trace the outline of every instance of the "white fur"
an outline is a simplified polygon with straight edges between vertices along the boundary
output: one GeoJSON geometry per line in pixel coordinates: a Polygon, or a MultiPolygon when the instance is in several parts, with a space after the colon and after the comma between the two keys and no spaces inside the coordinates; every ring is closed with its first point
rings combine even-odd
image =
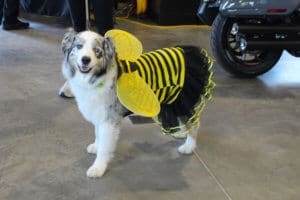
{"type": "MultiPolygon", "coordinates": [[[[70,89],[75,97],[80,111],[86,120],[93,124],[95,127],[95,142],[89,145],[87,149],[88,152],[97,154],[96,158],[92,166],[88,169],[87,174],[88,177],[101,177],[104,173],[110,160],[113,156],[118,139],[120,130],[119,126],[122,118],[121,113],[111,112],[108,109],[107,105],[111,105],[113,98],[116,98],[115,91],[110,89],[112,85],[115,85],[117,70],[116,64],[113,60],[110,65],[111,69],[107,71],[107,73],[99,78],[94,84],[88,83],[93,74],[91,73],[81,73],[77,68],[74,75],[72,76],[69,69],[71,64],[69,60],[65,59],[62,69],[64,75],[67,81],[62,88],[61,91],[67,93],[66,91],[70,89]],[[101,82],[104,83],[102,88],[95,87],[101,82]],[[115,116],[108,117],[108,115],[113,115],[115,116]],[[70,88],[68,88],[69,84],[70,88]]],[[[75,50],[75,64],[80,65],[81,59],[83,56],[87,56],[91,58],[90,66],[94,66],[97,65],[97,59],[94,54],[92,44],[95,38],[99,38],[100,36],[92,32],[84,32],[77,36],[85,41],[83,47],[79,50],[75,50]]]]}
{"type": "MultiPolygon", "coordinates": [[[[74,78],[70,80],[70,85],[78,103],[78,107],[80,111],[86,120],[92,123],[95,127],[95,141],[93,144],[89,145],[87,149],[89,153],[96,153],[97,155],[96,159],[94,163],[87,172],[87,177],[101,177],[104,173],[109,161],[113,156],[118,138],[120,130],[119,129],[119,121],[109,122],[106,120],[106,116],[109,112],[106,105],[110,103],[112,99],[110,98],[115,94],[110,94],[114,91],[110,91],[106,88],[113,84],[113,79],[109,78],[111,74],[107,74],[105,77],[105,83],[104,88],[99,89],[91,86],[85,83],[85,77],[81,74],[77,73],[74,78]]],[[[118,120],[121,120],[120,116],[118,120]]]]}
{"type": "MultiPolygon", "coordinates": [[[[115,59],[112,60],[108,71],[98,79],[95,83],[91,84],[89,81],[93,75],[92,72],[88,73],[82,73],[76,68],[73,76],[69,68],[73,65],[80,65],[81,59],[83,56],[87,56],[91,57],[91,61],[90,66],[97,66],[97,59],[94,55],[92,44],[95,39],[101,37],[97,34],[89,31],[86,31],[75,36],[84,40],[85,42],[83,46],[80,50],[74,50],[74,52],[69,60],[65,58],[62,69],[64,75],[67,80],[60,92],[75,96],[79,109],[85,119],[94,125],[95,129],[95,141],[87,147],[87,152],[90,153],[96,154],[96,158],[92,166],[88,169],[86,173],[88,177],[100,177],[104,174],[108,164],[112,158],[114,153],[119,136],[122,117],[122,105],[118,103],[112,110],[107,107],[117,100],[116,91],[111,89],[116,83],[117,69],[115,59]],[[96,87],[100,83],[104,83],[103,87],[100,88],[96,87]]],[[[191,154],[196,147],[196,142],[197,130],[193,130],[191,134],[188,135],[184,144],[179,147],[178,151],[183,154],[191,154]]],[[[64,46],[69,45],[63,43],[63,49],[68,47],[64,46]]]]}
{"type": "Polygon", "coordinates": [[[59,95],[63,97],[67,97],[70,98],[74,97],[73,93],[72,92],[68,81],[66,81],[59,91],[59,95]]]}
{"type": "Polygon", "coordinates": [[[182,154],[192,154],[196,147],[197,136],[198,132],[198,128],[197,128],[193,130],[187,135],[187,137],[185,143],[178,148],[178,151],[182,154]]]}

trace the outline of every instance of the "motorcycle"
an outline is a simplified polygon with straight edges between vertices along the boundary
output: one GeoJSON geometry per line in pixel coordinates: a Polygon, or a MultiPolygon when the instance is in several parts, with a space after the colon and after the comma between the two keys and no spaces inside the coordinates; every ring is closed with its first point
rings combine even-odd
{"type": "Polygon", "coordinates": [[[277,62],[280,58],[284,50],[286,50],[295,57],[300,57],[300,0],[208,0],[202,0],[197,13],[198,17],[204,24],[211,25],[211,33],[210,37],[212,52],[218,63],[228,72],[238,77],[252,78],[262,74],[270,70],[277,62]]]}

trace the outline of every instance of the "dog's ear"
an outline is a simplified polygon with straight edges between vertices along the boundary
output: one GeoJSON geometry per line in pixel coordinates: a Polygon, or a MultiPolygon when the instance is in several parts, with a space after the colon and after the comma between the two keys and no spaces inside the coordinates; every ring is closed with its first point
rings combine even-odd
{"type": "Polygon", "coordinates": [[[61,43],[62,50],[65,55],[68,53],[71,48],[74,41],[75,37],[77,33],[74,31],[75,30],[71,28],[67,30],[69,31],[65,33],[63,39],[61,43]]]}
{"type": "Polygon", "coordinates": [[[112,59],[114,57],[115,53],[115,46],[114,46],[112,38],[108,37],[105,37],[103,43],[103,49],[105,53],[104,52],[104,56],[107,58],[105,59],[112,59]]]}
{"type": "MultiPolygon", "coordinates": [[[[68,61],[70,52],[74,41],[77,34],[74,30],[75,29],[68,29],[68,32],[65,33],[63,39],[61,43],[62,50],[65,56],[65,61],[68,61]]],[[[72,78],[74,76],[76,71],[74,67],[66,63],[68,62],[64,63],[63,72],[64,76],[68,78],[72,78]]]]}

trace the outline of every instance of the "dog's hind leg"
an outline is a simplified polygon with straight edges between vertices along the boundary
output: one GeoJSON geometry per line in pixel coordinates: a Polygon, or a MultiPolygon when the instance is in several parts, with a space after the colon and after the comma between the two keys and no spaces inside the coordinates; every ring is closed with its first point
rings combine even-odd
{"type": "Polygon", "coordinates": [[[184,144],[179,147],[178,150],[181,154],[192,154],[194,150],[196,147],[197,141],[197,137],[199,129],[199,127],[195,128],[188,134],[184,144]]]}
{"type": "Polygon", "coordinates": [[[114,124],[106,122],[99,125],[98,126],[96,134],[97,134],[97,154],[96,159],[93,164],[87,171],[87,176],[93,178],[100,177],[104,174],[106,169],[109,162],[112,158],[114,154],[120,131],[119,125],[114,124]]]}
{"type": "Polygon", "coordinates": [[[67,80],[61,88],[60,88],[59,92],[59,96],[66,98],[73,98],[74,96],[72,92],[68,81],[67,80]]]}

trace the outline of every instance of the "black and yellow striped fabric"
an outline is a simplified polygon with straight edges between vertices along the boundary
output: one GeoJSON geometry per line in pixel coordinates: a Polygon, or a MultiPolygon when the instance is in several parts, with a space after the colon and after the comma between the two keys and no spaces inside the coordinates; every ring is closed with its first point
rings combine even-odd
{"type": "Polygon", "coordinates": [[[166,48],[160,49],[146,53],[142,54],[135,62],[126,61],[122,60],[118,60],[119,66],[124,74],[130,72],[137,70],[142,79],[147,83],[156,95],[158,99],[161,104],[172,104],[176,100],[182,89],[184,85],[185,77],[185,60],[184,56],[183,51],[180,47],[174,47],[172,48],[166,48]]]}
{"type": "Polygon", "coordinates": [[[119,76],[122,76],[122,73],[127,73],[137,71],[139,75],[150,87],[157,97],[160,103],[160,112],[154,119],[160,126],[164,134],[169,135],[185,135],[198,126],[200,122],[200,116],[207,100],[211,98],[211,92],[215,85],[213,81],[213,70],[212,72],[213,61],[205,50],[201,48],[193,46],[176,46],[178,47],[164,48],[142,54],[138,59],[133,62],[121,60],[118,60],[119,76]]]}

